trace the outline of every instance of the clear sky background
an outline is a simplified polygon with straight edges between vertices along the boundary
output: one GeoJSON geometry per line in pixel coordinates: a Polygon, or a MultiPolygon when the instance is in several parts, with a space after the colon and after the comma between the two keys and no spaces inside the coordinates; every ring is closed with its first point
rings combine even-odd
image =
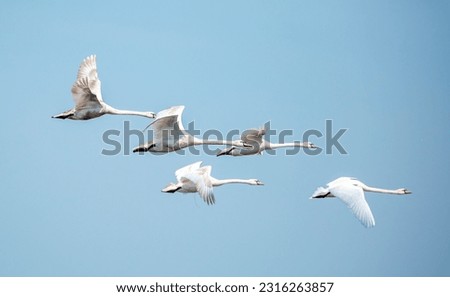
{"type": "MultiPolygon", "coordinates": [[[[2,144],[0,148],[0,276],[450,276],[450,201],[447,188],[449,184],[450,4],[446,1],[69,1],[2,1],[0,16],[0,64],[2,144]],[[211,128],[221,131],[258,127],[270,120],[273,130],[293,129],[294,133],[286,141],[300,140],[304,131],[315,128],[325,134],[325,119],[332,119],[334,130],[348,128],[340,142],[349,153],[285,156],[282,149],[274,156],[227,157],[187,154],[103,156],[100,151],[111,147],[103,143],[102,134],[111,128],[123,132],[125,119],[133,129],[143,129],[150,121],[137,117],[106,116],[90,121],[63,121],[49,118],[73,106],[70,90],[82,59],[96,53],[104,100],[116,108],[157,111],[176,105],[185,105],[184,124],[195,121],[195,127],[203,132],[211,128]],[[354,176],[371,186],[389,188],[408,187],[414,194],[406,196],[366,194],[377,224],[373,229],[365,229],[339,200],[308,200],[316,188],[340,176],[354,176]],[[229,185],[215,189],[217,204],[209,207],[195,194],[164,194],[159,191],[175,178],[174,170],[200,160],[212,167],[215,178],[259,178],[266,186],[229,185]]],[[[324,137],[310,140],[325,148],[324,137]]],[[[138,138],[131,138],[131,147],[138,145],[138,138]]]]}

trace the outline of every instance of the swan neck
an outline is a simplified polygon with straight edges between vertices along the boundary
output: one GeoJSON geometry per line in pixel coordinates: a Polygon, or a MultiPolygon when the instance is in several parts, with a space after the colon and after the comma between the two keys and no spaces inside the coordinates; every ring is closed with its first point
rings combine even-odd
{"type": "Polygon", "coordinates": [[[300,142],[288,143],[273,143],[267,142],[269,147],[272,149],[288,147],[307,147],[308,145],[304,143],[300,142]]]}
{"type": "Polygon", "coordinates": [[[371,187],[364,185],[363,188],[364,191],[369,192],[381,193],[390,194],[401,194],[397,191],[399,190],[392,190],[379,188],[371,187]]]}
{"type": "Polygon", "coordinates": [[[133,115],[137,116],[148,117],[148,113],[146,112],[135,111],[127,110],[123,110],[114,108],[110,106],[107,106],[106,109],[106,113],[116,115],[133,115]]]}
{"type": "Polygon", "coordinates": [[[246,184],[250,184],[252,183],[248,180],[240,179],[224,179],[218,180],[220,179],[214,179],[212,182],[213,186],[219,186],[227,184],[235,183],[246,184]]]}
{"type": "Polygon", "coordinates": [[[197,139],[202,143],[200,144],[213,145],[231,145],[231,143],[225,140],[217,140],[201,139],[197,139]]]}

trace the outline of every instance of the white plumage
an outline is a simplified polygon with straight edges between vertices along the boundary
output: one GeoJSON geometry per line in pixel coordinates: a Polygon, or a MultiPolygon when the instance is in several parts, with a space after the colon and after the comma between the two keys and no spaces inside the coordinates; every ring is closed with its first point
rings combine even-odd
{"type": "Polygon", "coordinates": [[[390,190],[371,187],[368,186],[354,178],[346,177],[341,177],[329,183],[328,183],[326,187],[319,187],[313,194],[311,198],[331,198],[336,197],[346,204],[359,221],[366,227],[371,227],[375,226],[375,220],[370,208],[365,198],[364,191],[381,193],[402,195],[405,194],[410,194],[411,192],[404,188],[394,190],[390,190]]]}
{"type": "Polygon", "coordinates": [[[110,106],[103,101],[101,91],[101,82],[98,76],[95,55],[91,55],[84,59],[79,68],[76,80],[71,89],[72,95],[75,103],[75,107],[58,115],[52,116],[52,118],[79,120],[87,120],[99,117],[105,114],[122,115],[133,115],[151,118],[155,118],[155,113],[151,112],[146,112],[123,110],[116,109],[110,106]]]}
{"type": "Polygon", "coordinates": [[[263,185],[263,183],[256,179],[224,179],[220,180],[211,176],[212,166],[205,166],[201,167],[202,162],[200,161],[181,168],[174,173],[177,179],[177,184],[172,183],[163,189],[162,192],[171,193],[177,192],[186,193],[193,193],[197,192],[209,206],[215,203],[215,199],[213,191],[213,187],[221,186],[221,185],[233,183],[239,183],[253,185],[263,185]]]}

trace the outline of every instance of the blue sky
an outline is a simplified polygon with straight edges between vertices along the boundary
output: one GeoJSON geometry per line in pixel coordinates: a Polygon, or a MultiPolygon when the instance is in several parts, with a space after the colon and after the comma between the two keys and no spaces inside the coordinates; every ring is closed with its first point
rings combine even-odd
{"type": "MultiPolygon", "coordinates": [[[[0,173],[2,193],[0,200],[0,276],[450,276],[450,224],[448,218],[450,203],[445,187],[449,181],[449,148],[450,40],[449,2],[441,1],[239,1],[98,1],[11,1],[3,3],[0,13],[0,70],[3,140],[0,150],[0,173]],[[325,120],[332,119],[334,129],[348,128],[341,141],[348,154],[284,156],[283,149],[276,154],[238,158],[189,154],[103,156],[101,150],[109,147],[101,141],[103,133],[111,128],[123,132],[124,121],[129,120],[132,129],[143,129],[149,121],[136,117],[105,116],[91,121],[60,121],[49,117],[72,107],[70,88],[81,60],[96,53],[104,100],[116,108],[157,111],[176,105],[185,105],[184,124],[193,121],[198,130],[216,129],[220,131],[258,127],[270,120],[273,129],[295,131],[286,141],[301,140],[302,133],[310,128],[325,132],[325,120]],[[314,201],[308,199],[315,189],[340,176],[353,176],[374,187],[412,189],[412,196],[366,195],[377,223],[376,228],[364,229],[339,200],[314,201]],[[263,187],[231,185],[215,188],[216,206],[208,207],[196,194],[164,194],[159,191],[175,178],[174,170],[200,160],[212,167],[215,178],[258,178],[266,183],[263,187]]],[[[311,139],[316,144],[325,148],[325,138],[311,139]]]]}

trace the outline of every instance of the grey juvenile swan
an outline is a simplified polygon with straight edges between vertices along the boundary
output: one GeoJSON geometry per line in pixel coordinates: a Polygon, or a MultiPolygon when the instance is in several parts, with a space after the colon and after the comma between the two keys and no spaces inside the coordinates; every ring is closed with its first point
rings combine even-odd
{"type": "Polygon", "coordinates": [[[227,155],[236,156],[242,156],[249,155],[262,154],[264,150],[271,150],[279,148],[288,147],[304,147],[312,149],[317,147],[313,144],[309,142],[281,143],[272,143],[263,139],[263,135],[265,135],[266,131],[263,127],[259,129],[250,129],[245,131],[241,134],[241,138],[242,142],[246,144],[251,146],[251,148],[245,148],[233,146],[224,149],[218,152],[217,156],[227,155]]]}
{"type": "Polygon", "coordinates": [[[207,140],[194,137],[185,130],[182,124],[181,116],[185,106],[175,106],[157,113],[156,119],[148,126],[151,126],[153,131],[153,139],[147,143],[139,146],[133,149],[133,152],[155,152],[164,153],[176,151],[190,146],[207,144],[212,145],[223,145],[244,146],[248,146],[240,140],[235,141],[217,140],[207,140]]]}

